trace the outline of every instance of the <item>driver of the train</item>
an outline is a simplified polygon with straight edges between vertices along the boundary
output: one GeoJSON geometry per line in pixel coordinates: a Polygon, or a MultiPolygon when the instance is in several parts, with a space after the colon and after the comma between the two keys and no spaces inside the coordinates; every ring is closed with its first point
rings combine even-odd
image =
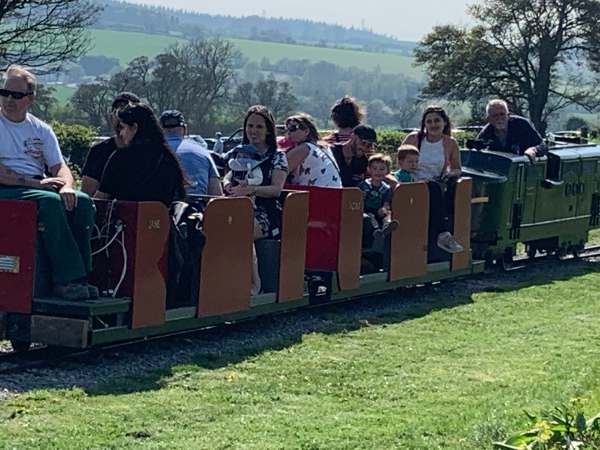
{"type": "Polygon", "coordinates": [[[527,156],[532,162],[537,157],[544,156],[547,152],[547,147],[538,131],[535,128],[531,121],[523,117],[510,114],[507,103],[503,100],[499,99],[494,99],[489,101],[486,107],[487,119],[488,123],[478,135],[477,139],[483,141],[490,150],[510,153],[527,156]]]}
{"type": "Polygon", "coordinates": [[[87,275],[91,272],[92,266],[90,239],[95,220],[95,211],[93,203],[87,195],[73,189],[73,176],[62,155],[57,138],[50,126],[28,112],[35,99],[36,80],[33,74],[19,66],[11,66],[6,73],[3,87],[0,91],[0,199],[30,200],[37,204],[39,240],[49,260],[55,295],[68,299],[75,300],[98,297],[98,290],[87,283],[87,275]]]}

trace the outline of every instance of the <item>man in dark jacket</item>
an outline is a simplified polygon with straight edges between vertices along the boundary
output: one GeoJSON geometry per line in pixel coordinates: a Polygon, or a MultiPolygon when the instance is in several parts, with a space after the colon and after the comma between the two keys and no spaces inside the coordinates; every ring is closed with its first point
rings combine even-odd
{"type": "Polygon", "coordinates": [[[490,150],[528,156],[531,161],[547,153],[547,147],[542,138],[530,120],[520,116],[509,114],[507,103],[503,100],[499,99],[493,99],[486,105],[487,119],[488,123],[479,134],[476,138],[485,141],[489,146],[490,150]]]}

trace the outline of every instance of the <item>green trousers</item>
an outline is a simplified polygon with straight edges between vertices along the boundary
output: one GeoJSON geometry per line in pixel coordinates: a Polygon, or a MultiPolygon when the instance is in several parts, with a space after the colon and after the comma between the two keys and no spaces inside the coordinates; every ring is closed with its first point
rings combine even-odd
{"type": "Polygon", "coordinates": [[[59,195],[52,191],[18,187],[2,187],[0,189],[0,199],[10,199],[34,201],[37,205],[38,231],[38,244],[45,251],[51,266],[52,279],[55,284],[65,284],[85,277],[92,271],[91,245],[90,241],[95,221],[95,207],[92,200],[84,193],[77,191],[77,207],[72,211],[66,211],[59,195]]]}

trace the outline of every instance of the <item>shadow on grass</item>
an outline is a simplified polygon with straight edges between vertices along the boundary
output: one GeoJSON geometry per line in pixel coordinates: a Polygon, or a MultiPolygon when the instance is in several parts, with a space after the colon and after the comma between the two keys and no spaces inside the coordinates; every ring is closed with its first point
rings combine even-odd
{"type": "Polygon", "coordinates": [[[416,288],[404,289],[348,302],[294,311],[196,332],[179,337],[145,343],[113,352],[102,352],[94,358],[82,360],[68,366],[44,371],[35,375],[35,384],[22,383],[12,389],[22,392],[43,388],[62,388],[76,386],[85,389],[88,395],[120,395],[161,389],[164,385],[163,380],[183,370],[217,370],[255,357],[265,352],[279,351],[301,342],[304,335],[314,333],[341,335],[365,327],[395,324],[423,317],[434,311],[448,309],[471,303],[474,294],[482,292],[508,292],[597,272],[600,268],[600,262],[570,260],[559,263],[555,262],[540,263],[520,271],[504,273],[482,274],[475,277],[416,288]],[[61,372],[65,372],[68,383],[61,383],[61,372]]]}

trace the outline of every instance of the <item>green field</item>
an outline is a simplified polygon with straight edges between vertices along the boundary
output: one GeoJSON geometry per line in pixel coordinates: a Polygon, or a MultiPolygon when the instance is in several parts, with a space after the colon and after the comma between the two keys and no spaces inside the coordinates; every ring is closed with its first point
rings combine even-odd
{"type": "Polygon", "coordinates": [[[105,30],[92,30],[92,42],[93,46],[88,55],[94,56],[99,55],[118,58],[121,65],[125,66],[133,59],[140,56],[145,56],[152,57],[158,54],[169,46],[182,41],[181,39],[166,36],[140,33],[105,30]]]}
{"type": "Polygon", "coordinates": [[[421,78],[423,74],[421,70],[412,65],[414,58],[394,54],[378,53],[339,49],[306,46],[235,39],[230,39],[249,60],[259,62],[264,57],[268,58],[272,63],[284,58],[301,60],[306,59],[312,62],[325,61],[344,67],[355,67],[366,70],[371,70],[379,66],[382,72],[387,73],[403,74],[416,78],[421,78]]]}
{"type": "Polygon", "coordinates": [[[62,105],[66,104],[75,92],[76,91],[76,87],[55,84],[48,86],[54,89],[54,96],[58,101],[62,105]]]}
{"type": "Polygon", "coordinates": [[[573,261],[560,263],[547,262],[522,271],[490,275],[372,298],[347,304],[277,316],[148,345],[161,355],[120,351],[105,361],[172,359],[154,369],[124,368],[121,377],[108,377],[102,360],[49,371],[35,376],[36,387],[0,403],[0,448],[32,449],[137,448],[168,449],[486,449],[493,441],[528,426],[523,410],[539,413],[577,397],[583,399],[587,416],[600,412],[600,348],[598,344],[600,317],[600,262],[573,261]],[[83,387],[70,379],[69,370],[83,370],[101,383],[95,387],[83,387]]]}
{"type": "MultiPolygon", "coordinates": [[[[248,60],[258,62],[265,57],[273,63],[284,58],[300,60],[306,59],[312,62],[327,61],[343,67],[356,67],[367,70],[372,70],[379,66],[383,73],[400,73],[417,78],[422,77],[422,71],[412,66],[413,58],[394,54],[374,53],[359,51],[306,46],[235,39],[230,39],[248,60]]],[[[104,30],[92,30],[93,49],[88,54],[93,55],[101,55],[118,58],[123,66],[137,56],[154,56],[169,46],[181,41],[181,39],[165,36],[139,33],[104,30]]]]}

